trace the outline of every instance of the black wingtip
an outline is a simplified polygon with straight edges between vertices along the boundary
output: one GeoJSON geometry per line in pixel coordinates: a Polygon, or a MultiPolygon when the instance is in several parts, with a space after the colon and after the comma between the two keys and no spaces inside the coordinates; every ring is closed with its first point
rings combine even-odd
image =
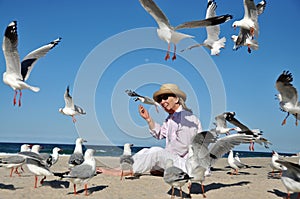
{"type": "Polygon", "coordinates": [[[13,44],[16,40],[17,41],[18,34],[17,33],[17,21],[12,21],[7,27],[4,34],[5,36],[5,37],[9,38],[12,42],[13,44]]]}

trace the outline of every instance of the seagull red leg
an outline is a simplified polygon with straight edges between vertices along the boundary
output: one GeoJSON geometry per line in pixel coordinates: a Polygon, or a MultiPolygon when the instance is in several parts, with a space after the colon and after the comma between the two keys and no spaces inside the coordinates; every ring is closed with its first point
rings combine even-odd
{"type": "Polygon", "coordinates": [[[74,195],[77,195],[76,188],[76,184],[73,185],[74,191],[74,195]]]}
{"type": "Polygon", "coordinates": [[[72,116],[72,120],[74,124],[76,121],[77,121],[75,117],[76,116],[72,116]]]}
{"type": "Polygon", "coordinates": [[[22,93],[21,89],[20,91],[19,104],[18,104],[20,108],[21,104],[22,93]]]}
{"type": "Polygon", "coordinates": [[[85,191],[85,195],[88,196],[88,189],[87,184],[84,185],[85,191]]]}
{"type": "Polygon", "coordinates": [[[37,184],[38,178],[39,177],[35,176],[35,183],[34,188],[37,188],[37,184]]]}
{"type": "Polygon", "coordinates": [[[170,44],[169,42],[167,52],[165,58],[165,60],[168,60],[170,57],[170,53],[169,55],[170,49],[170,44]]]}
{"type": "Polygon", "coordinates": [[[204,189],[204,186],[201,182],[201,186],[203,198],[207,198],[206,197],[204,189]]]}
{"type": "Polygon", "coordinates": [[[174,53],[172,58],[173,62],[176,58],[176,45],[174,43],[174,53]]]}
{"type": "Polygon", "coordinates": [[[15,92],[13,100],[13,104],[15,107],[16,103],[16,99],[18,91],[16,89],[15,92]]]}
{"type": "Polygon", "coordinates": [[[11,168],[10,177],[12,177],[12,172],[13,174],[14,167],[11,168]]]}

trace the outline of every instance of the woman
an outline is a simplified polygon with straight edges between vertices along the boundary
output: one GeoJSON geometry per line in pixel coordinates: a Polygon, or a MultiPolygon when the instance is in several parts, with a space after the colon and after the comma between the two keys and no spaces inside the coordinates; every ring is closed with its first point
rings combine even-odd
{"type": "Polygon", "coordinates": [[[171,158],[174,162],[174,165],[185,171],[185,162],[188,152],[188,146],[191,142],[191,138],[197,133],[201,133],[202,129],[201,124],[199,120],[185,104],[186,99],[186,95],[176,84],[163,84],[158,91],[153,94],[153,99],[160,104],[165,111],[169,114],[161,126],[153,120],[146,109],[141,105],[139,105],[139,112],[142,118],[146,120],[148,124],[150,132],[156,139],[166,139],[166,144],[165,148],[157,147],[152,147],[148,149],[143,149],[135,154],[133,157],[134,158],[133,171],[136,173],[143,173],[150,170],[162,170],[164,168],[166,160],[171,158]]]}
{"type": "MultiPolygon", "coordinates": [[[[150,132],[156,139],[166,139],[166,144],[165,148],[157,147],[145,148],[133,155],[134,162],[133,167],[133,172],[136,174],[141,174],[149,171],[153,174],[159,175],[162,174],[167,159],[173,159],[174,165],[186,171],[185,162],[188,152],[188,146],[191,142],[191,138],[196,134],[201,132],[202,130],[201,124],[199,120],[185,104],[186,99],[186,95],[176,84],[163,84],[158,91],[153,94],[153,99],[160,104],[165,111],[169,114],[165,121],[161,125],[155,122],[151,117],[148,111],[140,104],[138,109],[141,116],[143,118],[147,121],[150,132]]],[[[110,170],[98,169],[99,172],[115,175],[120,175],[120,171],[114,170],[110,170]]]]}

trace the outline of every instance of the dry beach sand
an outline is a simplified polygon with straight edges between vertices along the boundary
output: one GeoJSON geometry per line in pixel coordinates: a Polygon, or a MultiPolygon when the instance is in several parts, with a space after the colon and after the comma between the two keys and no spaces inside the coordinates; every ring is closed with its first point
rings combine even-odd
{"type": "MultiPolygon", "coordinates": [[[[38,188],[34,188],[34,178],[33,174],[29,173],[27,167],[23,166],[25,171],[20,177],[16,174],[13,174],[13,177],[9,177],[10,169],[0,168],[0,199],[10,198],[19,199],[30,198],[34,199],[61,198],[92,198],[115,199],[151,199],[170,198],[170,186],[165,183],[162,177],[148,175],[144,175],[137,179],[123,179],[121,182],[119,176],[112,176],[100,174],[91,179],[88,183],[89,196],[84,196],[84,185],[77,186],[78,195],[73,196],[73,184],[54,176],[48,176],[43,185],[39,185],[38,188]]],[[[270,167],[271,157],[269,158],[241,158],[242,162],[248,164],[251,168],[242,169],[238,175],[230,175],[230,170],[226,158],[219,159],[213,169],[211,176],[207,177],[204,183],[207,198],[212,199],[218,199],[222,198],[235,199],[245,198],[249,199],[268,198],[282,198],[286,196],[286,190],[284,186],[281,182],[278,172],[273,178],[271,175],[271,169],[270,167]]],[[[115,157],[96,157],[98,167],[118,167],[119,158],[115,157]]],[[[67,171],[67,166],[68,156],[60,156],[59,161],[50,170],[57,172],[67,171]]],[[[203,198],[199,184],[193,184],[192,189],[192,198],[203,198]]],[[[183,188],[183,194],[184,198],[188,198],[187,194],[188,190],[186,184],[183,188]]],[[[298,162],[298,158],[289,158],[289,161],[298,162]]],[[[176,198],[180,198],[178,189],[176,192],[176,198]]],[[[291,198],[296,198],[297,194],[293,194],[291,198]]]]}

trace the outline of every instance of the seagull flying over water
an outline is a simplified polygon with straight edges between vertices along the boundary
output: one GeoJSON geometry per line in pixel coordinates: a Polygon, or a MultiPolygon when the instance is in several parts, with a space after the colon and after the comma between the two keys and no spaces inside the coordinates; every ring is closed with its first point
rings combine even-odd
{"type": "MultiPolygon", "coordinates": [[[[220,51],[220,48],[224,48],[225,46],[226,39],[225,37],[219,38],[220,30],[220,25],[215,25],[213,26],[207,26],[206,29],[207,35],[207,39],[201,44],[199,44],[193,45],[181,51],[181,52],[188,49],[190,50],[193,48],[197,47],[204,46],[211,50],[211,55],[219,55],[220,51]]],[[[217,6],[214,0],[208,0],[207,8],[206,13],[206,19],[214,17],[216,17],[216,10],[217,6]]],[[[228,20],[231,19],[229,16],[228,20]]]]}
{"type": "MultiPolygon", "coordinates": [[[[243,46],[247,46],[248,48],[248,53],[251,53],[251,49],[256,50],[259,48],[259,44],[258,43],[253,37],[253,35],[251,35],[251,30],[243,27],[240,27],[239,35],[232,35],[231,38],[233,40],[234,44],[233,50],[236,50],[243,46]]],[[[265,1],[261,1],[256,5],[257,15],[259,15],[263,13],[265,9],[266,5],[266,3],[265,1]]]]}
{"type": "Polygon", "coordinates": [[[272,144],[266,138],[262,137],[263,132],[261,130],[257,129],[250,129],[235,118],[235,113],[233,112],[228,112],[228,114],[226,116],[226,120],[237,127],[234,129],[240,134],[250,135],[254,137],[256,139],[252,142],[250,142],[249,150],[252,151],[254,151],[254,143],[255,141],[257,143],[261,145],[263,144],[266,147],[264,148],[269,148],[269,146],[267,145],[272,144]]]}
{"type": "Polygon", "coordinates": [[[204,20],[200,20],[188,22],[186,22],[175,27],[174,27],[170,24],[169,20],[159,7],[156,4],[153,0],[139,0],[141,4],[148,13],[154,18],[157,23],[159,27],[157,30],[157,33],[160,39],[167,42],[168,44],[168,49],[164,60],[168,60],[170,57],[170,46],[172,42],[174,45],[174,54],[172,58],[172,60],[176,60],[176,46],[178,42],[185,38],[192,38],[195,37],[190,35],[177,32],[176,30],[187,28],[194,28],[210,26],[216,25],[222,23],[223,23],[228,20],[228,18],[232,17],[233,16],[225,15],[209,18],[204,20]]]}
{"type": "MultiPolygon", "coordinates": [[[[227,122],[225,118],[227,117],[228,112],[223,112],[225,113],[220,114],[215,117],[215,123],[213,123],[217,126],[213,129],[210,130],[216,132],[217,135],[222,134],[230,135],[230,131],[235,130],[235,128],[231,128],[227,127],[227,122]]],[[[234,114],[233,112],[229,112],[229,114],[234,114]]]]}
{"type": "Polygon", "coordinates": [[[142,102],[143,103],[151,105],[154,105],[156,109],[157,113],[158,111],[159,113],[158,108],[160,105],[159,103],[155,101],[151,98],[147,96],[144,96],[137,94],[135,91],[129,90],[124,91],[128,94],[128,96],[132,97],[136,97],[135,101],[139,101],[138,100],[142,102]]]}
{"type": "Polygon", "coordinates": [[[69,93],[69,86],[68,86],[65,92],[64,96],[65,106],[64,108],[60,108],[59,111],[60,112],[65,115],[71,116],[72,118],[73,123],[77,122],[76,121],[75,115],[81,114],[82,115],[86,114],[86,112],[80,107],[74,104],[73,100],[70,94],[69,93]]]}
{"type": "Polygon", "coordinates": [[[17,47],[18,43],[17,22],[13,20],[7,27],[5,31],[3,41],[2,48],[6,62],[6,72],[3,73],[3,82],[11,87],[15,92],[13,100],[13,105],[17,104],[16,103],[16,98],[19,90],[20,94],[18,105],[21,106],[21,102],[22,92],[23,89],[29,89],[37,93],[40,89],[37,87],[31,86],[25,82],[28,79],[33,68],[38,59],[44,56],[53,48],[60,42],[61,38],[59,38],[31,52],[27,55],[24,58],[21,63],[17,47]]]}
{"type": "Polygon", "coordinates": [[[283,119],[282,125],[286,125],[286,120],[289,116],[291,114],[295,116],[296,120],[296,127],[298,124],[298,120],[300,120],[300,103],[299,101],[297,89],[292,85],[293,78],[292,74],[288,71],[282,71],[284,72],[280,75],[276,81],[275,88],[279,91],[279,95],[278,93],[277,96],[280,102],[279,103],[280,107],[282,111],[287,112],[287,116],[283,119]]]}

